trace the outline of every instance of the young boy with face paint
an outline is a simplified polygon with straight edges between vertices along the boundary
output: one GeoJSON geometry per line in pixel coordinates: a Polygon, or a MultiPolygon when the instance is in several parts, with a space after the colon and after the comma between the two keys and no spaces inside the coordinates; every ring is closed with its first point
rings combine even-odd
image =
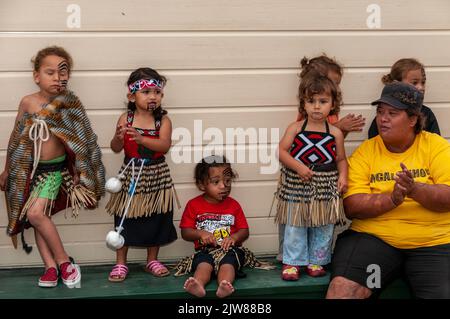
{"type": "Polygon", "coordinates": [[[29,253],[32,249],[23,242],[23,228],[34,227],[36,243],[45,266],[45,272],[38,282],[39,287],[55,287],[60,276],[65,285],[71,288],[79,285],[81,278],[80,267],[72,262],[64,248],[55,225],[50,216],[71,205],[75,216],[81,207],[92,208],[96,206],[99,199],[104,192],[104,169],[101,159],[101,152],[97,142],[97,137],[93,131],[82,104],[74,94],[66,89],[72,65],[72,57],[61,47],[53,46],[40,50],[33,61],[34,66],[33,77],[39,88],[38,92],[25,96],[21,100],[13,131],[9,140],[7,158],[4,172],[0,176],[0,189],[6,192],[9,221],[7,232],[12,237],[14,245],[16,236],[21,231],[24,249],[29,253]]]}
{"type": "Polygon", "coordinates": [[[205,286],[211,279],[211,275],[216,275],[218,284],[216,294],[220,299],[231,295],[234,291],[233,282],[237,273],[246,263],[246,254],[241,244],[249,237],[248,224],[242,209],[238,202],[229,196],[231,189],[231,183],[236,176],[230,165],[223,156],[208,156],[196,165],[195,172],[196,186],[204,193],[192,199],[187,204],[180,223],[181,233],[183,239],[194,242],[196,253],[192,259],[190,271],[195,273],[185,281],[184,288],[188,293],[201,298],[206,295],[205,286]]]}

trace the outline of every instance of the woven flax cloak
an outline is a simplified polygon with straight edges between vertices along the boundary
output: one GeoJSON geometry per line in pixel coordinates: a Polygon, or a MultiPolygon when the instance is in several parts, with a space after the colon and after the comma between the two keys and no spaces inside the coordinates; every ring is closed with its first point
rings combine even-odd
{"type": "MultiPolygon", "coordinates": [[[[25,114],[15,127],[8,151],[10,158],[7,199],[8,220],[7,235],[12,236],[20,232],[23,221],[19,219],[23,207],[29,196],[31,182],[30,178],[33,162],[33,144],[28,135],[34,119],[38,118],[45,121],[50,132],[61,140],[65,146],[69,163],[68,167],[70,174],[74,174],[72,167],[74,166],[80,178],[79,186],[93,193],[96,202],[84,206],[88,208],[96,208],[99,198],[104,195],[105,172],[101,157],[101,152],[97,142],[97,136],[93,131],[91,125],[81,101],[70,91],[65,91],[64,93],[56,97],[39,112],[34,114],[25,114]]],[[[54,214],[71,205],[61,190],[50,214],[54,214]]]]}

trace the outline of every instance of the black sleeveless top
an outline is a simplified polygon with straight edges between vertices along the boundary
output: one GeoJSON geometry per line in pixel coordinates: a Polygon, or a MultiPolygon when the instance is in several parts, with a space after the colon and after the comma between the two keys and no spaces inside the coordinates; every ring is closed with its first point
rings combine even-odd
{"type": "Polygon", "coordinates": [[[336,159],[336,143],[335,138],[329,131],[329,124],[325,120],[326,132],[306,131],[307,119],[306,119],[299,133],[295,137],[289,152],[292,157],[309,167],[319,165],[335,163],[336,159]]]}

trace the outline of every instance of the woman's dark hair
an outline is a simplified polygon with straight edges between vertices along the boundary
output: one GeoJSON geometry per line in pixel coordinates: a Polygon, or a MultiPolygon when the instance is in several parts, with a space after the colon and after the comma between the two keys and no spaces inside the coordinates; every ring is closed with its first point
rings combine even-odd
{"type": "Polygon", "coordinates": [[[333,107],[328,115],[338,114],[340,110],[340,106],[342,105],[342,97],[341,92],[335,83],[326,76],[321,75],[319,72],[313,71],[311,70],[300,82],[298,95],[300,104],[299,107],[299,113],[305,117],[307,116],[305,108],[305,101],[311,97],[316,94],[320,94],[326,92],[330,94],[332,98],[333,103],[333,107]]]}
{"type": "Polygon", "coordinates": [[[417,120],[416,124],[414,128],[414,132],[416,135],[420,133],[423,129],[425,124],[425,117],[421,111],[409,108],[405,110],[408,116],[408,117],[417,116],[417,120]]]}
{"type": "MultiPolygon", "coordinates": [[[[132,72],[129,77],[127,81],[127,86],[139,80],[145,79],[146,80],[154,79],[160,82],[165,86],[167,82],[166,77],[162,76],[155,70],[151,68],[145,67],[147,68],[139,68],[132,72]]],[[[156,121],[161,121],[163,115],[167,114],[167,110],[164,110],[161,106],[152,111],[156,121]]],[[[136,110],[135,102],[128,101],[127,108],[132,111],[136,110]]]]}
{"type": "Polygon", "coordinates": [[[202,159],[196,166],[194,176],[196,185],[200,185],[204,183],[208,180],[209,176],[209,168],[216,167],[229,167],[231,170],[231,177],[233,180],[238,176],[231,168],[231,164],[227,160],[225,156],[212,155],[202,159]]]}

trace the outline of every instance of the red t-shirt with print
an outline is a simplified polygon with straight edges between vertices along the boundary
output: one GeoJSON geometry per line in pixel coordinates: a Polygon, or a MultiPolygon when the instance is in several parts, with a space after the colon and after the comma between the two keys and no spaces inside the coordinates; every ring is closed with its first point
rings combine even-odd
{"type": "MultiPolygon", "coordinates": [[[[248,224],[242,209],[239,203],[231,197],[228,197],[220,203],[214,204],[207,202],[203,197],[203,195],[199,195],[188,202],[182,216],[180,223],[180,228],[189,228],[205,230],[214,234],[219,245],[224,238],[233,234],[242,229],[249,229],[248,224]]],[[[199,249],[202,245],[199,241],[195,241],[195,250],[199,249]]]]}

